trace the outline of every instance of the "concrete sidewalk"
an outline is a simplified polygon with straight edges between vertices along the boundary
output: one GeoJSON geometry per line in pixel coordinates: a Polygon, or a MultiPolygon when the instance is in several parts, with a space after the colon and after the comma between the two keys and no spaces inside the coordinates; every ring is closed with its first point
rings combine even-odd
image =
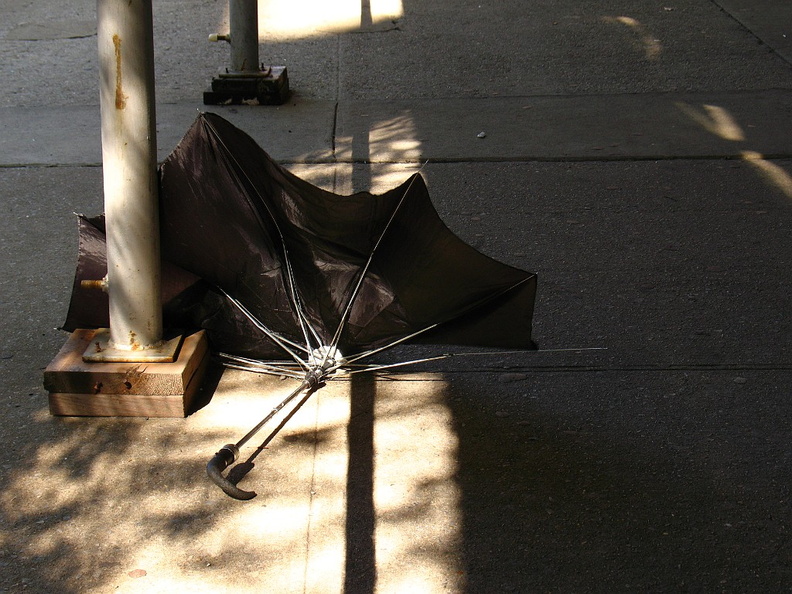
{"type": "MultiPolygon", "coordinates": [[[[437,209],[454,232],[488,255],[540,274],[534,331],[543,352],[458,359],[400,374],[334,382],[303,406],[239,486],[259,492],[251,502],[232,501],[207,480],[203,467],[220,445],[237,440],[290,389],[290,382],[217,369],[206,383],[204,406],[185,419],[94,419],[49,417],[41,373],[67,338],[61,331],[76,261],[75,212],[98,213],[102,208],[94,2],[34,0],[0,5],[0,192],[2,196],[0,284],[3,330],[0,340],[0,439],[0,592],[603,592],[672,591],[783,592],[792,590],[792,440],[792,282],[788,271],[792,256],[792,6],[772,0],[579,1],[482,3],[459,0],[316,3],[260,1],[262,60],[287,65],[294,94],[286,106],[213,108],[255,137],[263,148],[304,178],[339,193],[390,188],[421,166],[437,209]],[[572,347],[606,347],[600,351],[556,352],[572,347]]],[[[226,27],[225,1],[155,1],[159,157],[171,151],[194,118],[212,75],[227,62],[227,47],[203,41],[226,27]]]]}

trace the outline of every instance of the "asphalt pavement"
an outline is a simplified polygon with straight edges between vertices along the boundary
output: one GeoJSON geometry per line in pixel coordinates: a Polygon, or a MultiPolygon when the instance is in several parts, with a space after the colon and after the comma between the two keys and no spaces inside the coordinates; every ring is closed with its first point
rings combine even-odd
{"type": "Polygon", "coordinates": [[[778,0],[498,0],[260,1],[261,61],[288,67],[292,96],[283,106],[202,106],[202,93],[228,61],[228,46],[206,41],[209,34],[228,30],[224,0],[154,0],[159,159],[174,148],[200,109],[217,112],[252,135],[276,159],[305,179],[335,192],[384,191],[420,168],[440,215],[454,232],[487,255],[539,274],[534,326],[539,352],[458,357],[394,374],[333,381],[302,406],[239,485],[259,492],[249,503],[230,500],[207,479],[203,467],[220,446],[238,439],[291,389],[291,382],[212,367],[198,409],[185,419],[56,418],[49,415],[41,374],[60,348],[77,253],[76,213],[102,212],[95,4],[86,0],[0,2],[0,313],[3,319],[0,340],[0,592],[343,592],[347,594],[422,592],[792,592],[792,276],[792,4],[778,0]]]}

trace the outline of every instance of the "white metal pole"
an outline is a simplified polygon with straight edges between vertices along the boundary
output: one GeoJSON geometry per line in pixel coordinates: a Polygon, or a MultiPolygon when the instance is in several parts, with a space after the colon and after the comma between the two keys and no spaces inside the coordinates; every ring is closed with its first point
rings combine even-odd
{"type": "Polygon", "coordinates": [[[258,33],[258,12],[257,0],[229,0],[229,16],[231,55],[231,73],[259,72],[258,33]]]}
{"type": "Polygon", "coordinates": [[[154,84],[152,0],[97,0],[102,149],[108,261],[107,287],[110,306],[110,346],[121,351],[137,351],[155,348],[160,344],[163,335],[160,296],[160,261],[154,84]]]}

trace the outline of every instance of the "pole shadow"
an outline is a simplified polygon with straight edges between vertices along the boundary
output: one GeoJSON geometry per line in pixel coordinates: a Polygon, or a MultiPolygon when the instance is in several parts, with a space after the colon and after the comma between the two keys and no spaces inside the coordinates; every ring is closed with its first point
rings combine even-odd
{"type": "Polygon", "coordinates": [[[377,377],[371,374],[356,374],[350,377],[350,420],[347,428],[348,450],[348,466],[346,488],[347,496],[345,534],[346,539],[344,594],[369,594],[375,591],[377,576],[375,541],[376,513],[374,503],[374,409],[377,377]]]}

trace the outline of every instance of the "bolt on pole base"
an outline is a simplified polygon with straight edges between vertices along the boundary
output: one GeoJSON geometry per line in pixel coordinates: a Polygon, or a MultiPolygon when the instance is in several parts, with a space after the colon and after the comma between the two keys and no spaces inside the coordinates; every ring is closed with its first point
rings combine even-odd
{"type": "Polygon", "coordinates": [[[290,93],[287,70],[285,66],[268,66],[259,71],[226,72],[213,79],[211,85],[211,90],[204,92],[203,102],[207,105],[229,105],[234,104],[263,105],[281,105],[287,101],[290,93]]]}
{"type": "Polygon", "coordinates": [[[144,347],[129,349],[117,348],[111,340],[110,329],[102,328],[96,331],[82,357],[85,362],[110,362],[133,363],[137,362],[168,363],[175,361],[184,336],[180,334],[172,337],[166,337],[156,345],[149,347],[144,347]]]}

